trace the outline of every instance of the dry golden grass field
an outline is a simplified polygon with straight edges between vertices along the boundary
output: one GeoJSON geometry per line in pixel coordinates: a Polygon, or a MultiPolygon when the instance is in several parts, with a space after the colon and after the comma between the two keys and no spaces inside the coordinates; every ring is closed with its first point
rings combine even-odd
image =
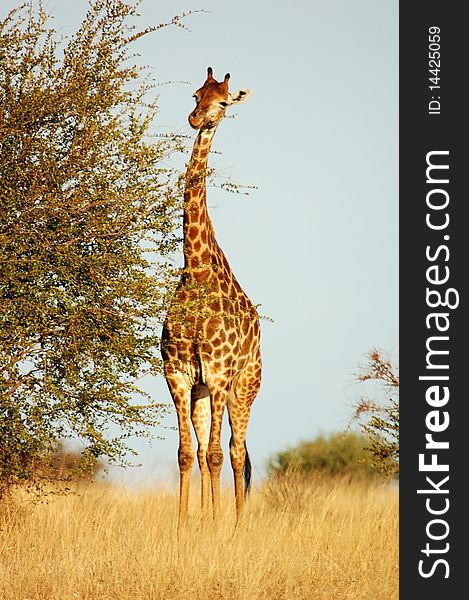
{"type": "Polygon", "coordinates": [[[288,483],[270,484],[252,492],[243,521],[235,531],[232,491],[225,491],[223,501],[223,523],[216,529],[201,530],[197,520],[199,514],[196,490],[192,495],[190,522],[186,532],[178,539],[176,531],[177,495],[157,491],[130,492],[119,488],[97,484],[82,489],[79,494],[53,498],[46,503],[35,506],[25,504],[0,510],[0,600],[180,600],[264,600],[339,600],[343,599],[392,600],[398,597],[398,516],[397,491],[388,486],[326,480],[307,485],[292,480],[288,483]]]}

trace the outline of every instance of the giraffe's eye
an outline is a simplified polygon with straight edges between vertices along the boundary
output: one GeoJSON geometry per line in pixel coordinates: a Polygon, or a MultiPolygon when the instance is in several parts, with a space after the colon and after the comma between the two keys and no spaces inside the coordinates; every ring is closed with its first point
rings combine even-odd
{"type": "Polygon", "coordinates": [[[223,101],[219,103],[222,108],[226,108],[228,105],[228,103],[227,102],[223,102],[223,101]]]}

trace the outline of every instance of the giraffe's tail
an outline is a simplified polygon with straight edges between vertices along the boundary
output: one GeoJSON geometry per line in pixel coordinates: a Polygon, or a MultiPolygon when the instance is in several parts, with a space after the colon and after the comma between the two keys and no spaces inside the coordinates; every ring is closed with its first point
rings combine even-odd
{"type": "Polygon", "coordinates": [[[245,448],[246,452],[245,461],[243,469],[244,487],[244,493],[246,497],[249,493],[251,484],[252,472],[252,468],[250,459],[249,454],[247,450],[246,443],[245,444],[245,448]]]}

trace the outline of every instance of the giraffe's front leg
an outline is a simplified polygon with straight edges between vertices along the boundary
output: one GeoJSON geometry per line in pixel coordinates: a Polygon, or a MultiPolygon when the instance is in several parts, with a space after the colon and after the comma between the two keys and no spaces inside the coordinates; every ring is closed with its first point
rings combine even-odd
{"type": "Polygon", "coordinates": [[[223,452],[221,446],[221,431],[223,414],[227,401],[228,393],[225,386],[214,386],[210,389],[211,395],[211,422],[207,458],[211,481],[213,511],[214,519],[216,523],[220,521],[220,478],[223,461],[223,452]]]}
{"type": "Polygon", "coordinates": [[[190,428],[191,396],[191,390],[182,374],[176,372],[171,374],[166,373],[166,380],[177,412],[179,435],[179,441],[178,460],[180,475],[179,504],[179,509],[178,528],[184,527],[187,521],[189,498],[189,491],[191,471],[194,460],[194,453],[190,428]]]}

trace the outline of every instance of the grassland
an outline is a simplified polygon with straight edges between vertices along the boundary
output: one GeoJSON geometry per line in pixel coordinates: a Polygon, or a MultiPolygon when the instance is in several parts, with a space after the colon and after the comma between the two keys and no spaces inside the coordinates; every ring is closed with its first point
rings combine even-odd
{"type": "Polygon", "coordinates": [[[159,491],[129,492],[119,488],[97,484],[81,490],[79,494],[53,498],[48,503],[35,506],[24,504],[2,508],[0,515],[0,600],[200,600],[294,600],[298,599],[319,600],[391,600],[397,598],[398,528],[397,492],[386,486],[328,480],[306,485],[293,479],[253,491],[242,524],[235,530],[231,492],[225,491],[223,501],[223,521],[219,529],[200,530],[196,493],[191,506],[191,521],[186,532],[178,538],[176,530],[177,496],[159,491]]]}

